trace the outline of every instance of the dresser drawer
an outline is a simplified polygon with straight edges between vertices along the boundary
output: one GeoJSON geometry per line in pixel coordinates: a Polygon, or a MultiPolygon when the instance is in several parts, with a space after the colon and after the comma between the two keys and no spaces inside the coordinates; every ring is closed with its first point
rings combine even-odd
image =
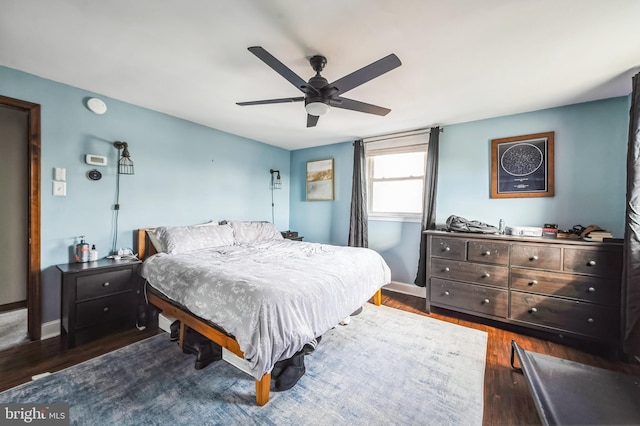
{"type": "Polygon", "coordinates": [[[499,289],[432,278],[430,285],[431,301],[436,304],[450,306],[450,307],[503,318],[507,317],[508,295],[507,290],[501,290],[499,289]]]}
{"type": "Polygon", "coordinates": [[[465,260],[465,246],[466,242],[464,239],[442,238],[434,237],[431,241],[431,256],[456,260],[465,260]]]}
{"type": "Polygon", "coordinates": [[[568,272],[594,275],[603,277],[620,278],[622,255],[621,251],[614,251],[579,249],[566,248],[564,256],[564,270],[568,272]]]}
{"type": "Polygon", "coordinates": [[[511,291],[511,310],[510,319],[584,335],[595,337],[606,340],[615,340],[617,336],[617,317],[615,309],[585,302],[574,301],[530,294],[515,291],[511,291]]]}
{"type": "Polygon", "coordinates": [[[463,281],[487,285],[502,287],[508,287],[508,277],[509,271],[508,267],[464,262],[443,259],[431,258],[431,276],[445,279],[463,281]]]}
{"type": "Polygon", "coordinates": [[[82,302],[76,305],[76,328],[84,327],[99,323],[103,323],[117,320],[122,318],[131,317],[134,312],[135,297],[132,292],[127,292],[111,296],[82,302]]]}
{"type": "Polygon", "coordinates": [[[483,241],[468,241],[468,251],[467,260],[477,262],[488,263],[502,265],[508,265],[509,261],[509,244],[507,243],[483,241]]]}
{"type": "Polygon", "coordinates": [[[76,285],[76,300],[79,301],[87,299],[99,297],[129,290],[131,286],[132,272],[131,268],[130,269],[119,270],[100,273],[78,277],[76,285]]]}
{"type": "Polygon", "coordinates": [[[617,281],[598,278],[517,268],[512,268],[511,273],[511,289],[576,299],[616,307],[619,302],[620,289],[617,281]]]}
{"type": "Polygon", "coordinates": [[[532,268],[560,271],[561,269],[561,247],[551,247],[536,245],[515,245],[512,247],[511,260],[511,265],[532,268]]]}

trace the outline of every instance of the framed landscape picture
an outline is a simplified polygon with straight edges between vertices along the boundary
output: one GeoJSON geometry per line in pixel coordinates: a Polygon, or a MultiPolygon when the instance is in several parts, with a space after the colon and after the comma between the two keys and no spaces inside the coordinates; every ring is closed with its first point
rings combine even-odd
{"type": "Polygon", "coordinates": [[[334,199],[334,161],[332,157],[331,159],[326,159],[306,162],[306,199],[309,201],[329,201],[334,199]]]}
{"type": "Polygon", "coordinates": [[[550,197],[554,196],[554,132],[539,133],[491,140],[491,198],[550,197]]]}

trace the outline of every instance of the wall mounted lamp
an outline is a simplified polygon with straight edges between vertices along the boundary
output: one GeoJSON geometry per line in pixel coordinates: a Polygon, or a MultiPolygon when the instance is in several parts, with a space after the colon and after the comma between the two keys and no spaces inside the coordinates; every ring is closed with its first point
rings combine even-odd
{"type": "Polygon", "coordinates": [[[270,169],[271,178],[272,182],[272,189],[281,189],[282,187],[280,172],[279,170],[270,169]],[[274,178],[274,174],[276,174],[275,180],[274,178]]]}
{"type": "Polygon", "coordinates": [[[128,150],[128,146],[127,142],[115,141],[114,145],[118,150],[118,174],[129,175],[134,175],[134,164],[130,157],[130,154],[128,150]]]}

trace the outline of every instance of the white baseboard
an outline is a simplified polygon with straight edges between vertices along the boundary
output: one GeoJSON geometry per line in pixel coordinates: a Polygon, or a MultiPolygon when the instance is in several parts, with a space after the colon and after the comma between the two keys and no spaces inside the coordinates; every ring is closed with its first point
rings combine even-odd
{"type": "Polygon", "coordinates": [[[414,296],[424,298],[426,299],[426,287],[421,287],[414,284],[410,284],[392,281],[391,283],[384,286],[383,289],[414,296]]]}
{"type": "Polygon", "coordinates": [[[41,340],[49,339],[50,338],[55,337],[61,334],[60,330],[61,322],[60,320],[55,320],[45,323],[43,323],[41,327],[41,340]]]}

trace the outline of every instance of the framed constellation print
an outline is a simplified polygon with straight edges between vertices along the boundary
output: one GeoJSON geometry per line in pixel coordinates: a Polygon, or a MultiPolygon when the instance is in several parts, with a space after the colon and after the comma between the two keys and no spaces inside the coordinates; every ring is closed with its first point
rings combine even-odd
{"type": "Polygon", "coordinates": [[[491,140],[491,198],[554,197],[554,132],[539,133],[491,140]]]}

